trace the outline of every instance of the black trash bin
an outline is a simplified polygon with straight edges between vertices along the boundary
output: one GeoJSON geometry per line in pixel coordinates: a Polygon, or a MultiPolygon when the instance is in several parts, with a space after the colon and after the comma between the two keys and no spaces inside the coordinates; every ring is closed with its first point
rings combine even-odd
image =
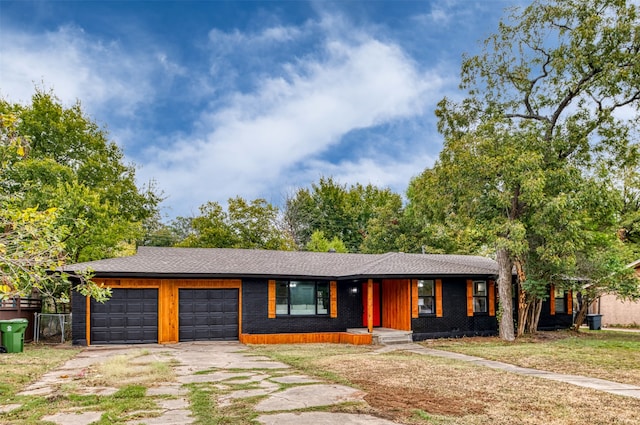
{"type": "Polygon", "coordinates": [[[587,323],[590,330],[601,330],[601,321],[602,315],[600,314],[588,314],[587,317],[587,323]]]}

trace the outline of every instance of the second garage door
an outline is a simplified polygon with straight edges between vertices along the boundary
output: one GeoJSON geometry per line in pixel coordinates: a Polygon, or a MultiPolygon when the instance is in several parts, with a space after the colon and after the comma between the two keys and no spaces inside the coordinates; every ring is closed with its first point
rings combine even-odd
{"type": "Polygon", "coordinates": [[[179,341],[218,340],[237,340],[239,319],[238,310],[238,289],[179,289],[179,341]]]}

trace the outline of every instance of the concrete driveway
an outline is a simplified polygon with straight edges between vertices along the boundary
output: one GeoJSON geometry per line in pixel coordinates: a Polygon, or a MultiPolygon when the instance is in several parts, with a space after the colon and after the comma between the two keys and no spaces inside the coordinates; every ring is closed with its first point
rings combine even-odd
{"type": "MultiPolygon", "coordinates": [[[[263,397],[252,407],[259,413],[257,420],[261,424],[296,425],[312,424],[377,425],[390,425],[394,423],[368,415],[314,411],[305,411],[305,409],[336,405],[343,403],[366,403],[363,398],[366,394],[354,388],[322,381],[297,373],[284,364],[261,356],[251,355],[246,346],[233,342],[195,342],[169,345],[92,346],[83,351],[61,367],[48,373],[37,382],[25,389],[20,395],[48,396],[60,391],[70,379],[99,362],[103,362],[113,356],[144,350],[145,355],[136,357],[136,362],[166,361],[173,366],[177,378],[175,382],[158,383],[147,389],[146,396],[153,397],[159,409],[149,413],[149,418],[130,420],[127,424],[190,424],[194,422],[187,396],[187,384],[208,383],[222,390],[215,401],[218,407],[228,406],[238,399],[259,396],[263,397]],[[233,389],[244,383],[251,384],[248,389],[233,389]]],[[[63,425],[87,425],[98,420],[104,412],[69,411],[65,412],[53,412],[41,419],[63,425]]],[[[73,391],[80,394],[110,395],[116,392],[116,388],[91,386],[83,387],[76,384],[73,391]]],[[[20,406],[0,406],[5,411],[20,406]]],[[[139,418],[145,412],[137,412],[139,418]]]]}

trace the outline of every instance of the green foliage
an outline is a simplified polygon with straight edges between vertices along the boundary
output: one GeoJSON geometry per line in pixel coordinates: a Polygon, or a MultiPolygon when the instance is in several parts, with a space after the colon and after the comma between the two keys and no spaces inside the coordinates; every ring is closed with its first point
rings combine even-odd
{"type": "Polygon", "coordinates": [[[306,248],[307,251],[320,252],[333,252],[344,253],[348,252],[347,248],[341,240],[335,237],[331,240],[327,239],[322,231],[318,230],[314,231],[309,242],[307,243],[306,248]]]}
{"type": "Polygon", "coordinates": [[[31,104],[26,106],[0,101],[0,115],[15,117],[15,124],[11,131],[29,143],[24,155],[3,160],[3,173],[0,184],[12,195],[21,201],[24,208],[38,207],[43,209],[54,208],[59,210],[57,225],[66,227],[70,230],[64,242],[65,250],[73,261],[87,261],[121,255],[131,252],[127,244],[133,244],[141,235],[144,221],[156,213],[160,198],[151,187],[140,190],[136,187],[134,165],[124,165],[122,152],[114,143],[109,141],[107,133],[84,114],[79,103],[67,108],[63,107],[53,94],[37,91],[32,98],[31,104]]]}
{"type": "Polygon", "coordinates": [[[301,188],[287,201],[284,214],[285,220],[298,247],[303,249],[309,242],[314,231],[322,231],[326,238],[332,240],[336,238],[343,241],[349,252],[360,252],[364,249],[363,245],[368,237],[371,224],[377,226],[376,233],[377,242],[372,244],[378,250],[382,240],[381,233],[386,223],[382,222],[382,215],[386,214],[390,219],[391,211],[400,201],[400,196],[387,189],[380,189],[372,185],[363,186],[358,184],[349,187],[337,183],[331,178],[322,177],[318,183],[312,185],[311,189],[301,188]]]}
{"type": "Polygon", "coordinates": [[[141,234],[143,221],[156,214],[160,198],[151,189],[139,191],[135,184],[134,166],[122,164],[123,156],[119,148],[107,139],[107,134],[83,114],[80,104],[65,109],[51,93],[37,92],[27,106],[0,101],[0,244],[0,259],[3,297],[31,295],[31,291],[37,291],[55,302],[68,302],[71,287],[102,302],[109,296],[109,290],[93,284],[89,279],[89,274],[75,276],[73,285],[66,274],[53,272],[69,261],[87,261],[131,253],[134,241],[141,234]]]}
{"type": "MultiPolygon", "coordinates": [[[[0,200],[0,208],[0,241],[0,300],[15,297],[29,297],[35,291],[57,303],[69,301],[68,295],[72,284],[67,274],[54,272],[65,264],[66,257],[63,240],[68,234],[68,228],[57,225],[58,210],[52,208],[41,212],[35,208],[19,209],[7,200],[0,200]]],[[[75,289],[84,295],[88,295],[102,302],[110,295],[110,291],[95,284],[90,279],[90,271],[74,275],[75,289]]]]}
{"type": "MultiPolygon", "coordinates": [[[[293,250],[293,243],[286,233],[282,231],[279,219],[279,210],[264,199],[259,199],[249,202],[240,197],[229,199],[227,211],[217,202],[210,202],[200,207],[201,215],[187,219],[180,216],[175,223],[182,226],[182,233],[188,235],[175,246],[190,247],[244,248],[249,249],[293,250]]],[[[176,230],[175,235],[180,231],[176,230]]]]}

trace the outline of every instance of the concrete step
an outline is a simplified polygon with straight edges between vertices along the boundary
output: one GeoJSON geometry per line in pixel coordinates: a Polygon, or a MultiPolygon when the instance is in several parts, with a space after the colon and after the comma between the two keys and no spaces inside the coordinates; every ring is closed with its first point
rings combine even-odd
{"type": "MultiPolygon", "coordinates": [[[[412,343],[412,331],[406,331],[387,328],[374,328],[372,335],[372,343],[375,344],[385,345],[402,344],[412,343]]],[[[349,328],[346,332],[357,334],[368,333],[367,328],[349,328]]]]}
{"type": "Polygon", "coordinates": [[[379,344],[384,345],[405,344],[413,342],[411,333],[406,334],[384,335],[373,335],[373,342],[379,344]]]}
{"type": "Polygon", "coordinates": [[[405,338],[401,339],[379,339],[376,344],[383,345],[393,345],[408,344],[413,342],[411,338],[405,338]]]}

